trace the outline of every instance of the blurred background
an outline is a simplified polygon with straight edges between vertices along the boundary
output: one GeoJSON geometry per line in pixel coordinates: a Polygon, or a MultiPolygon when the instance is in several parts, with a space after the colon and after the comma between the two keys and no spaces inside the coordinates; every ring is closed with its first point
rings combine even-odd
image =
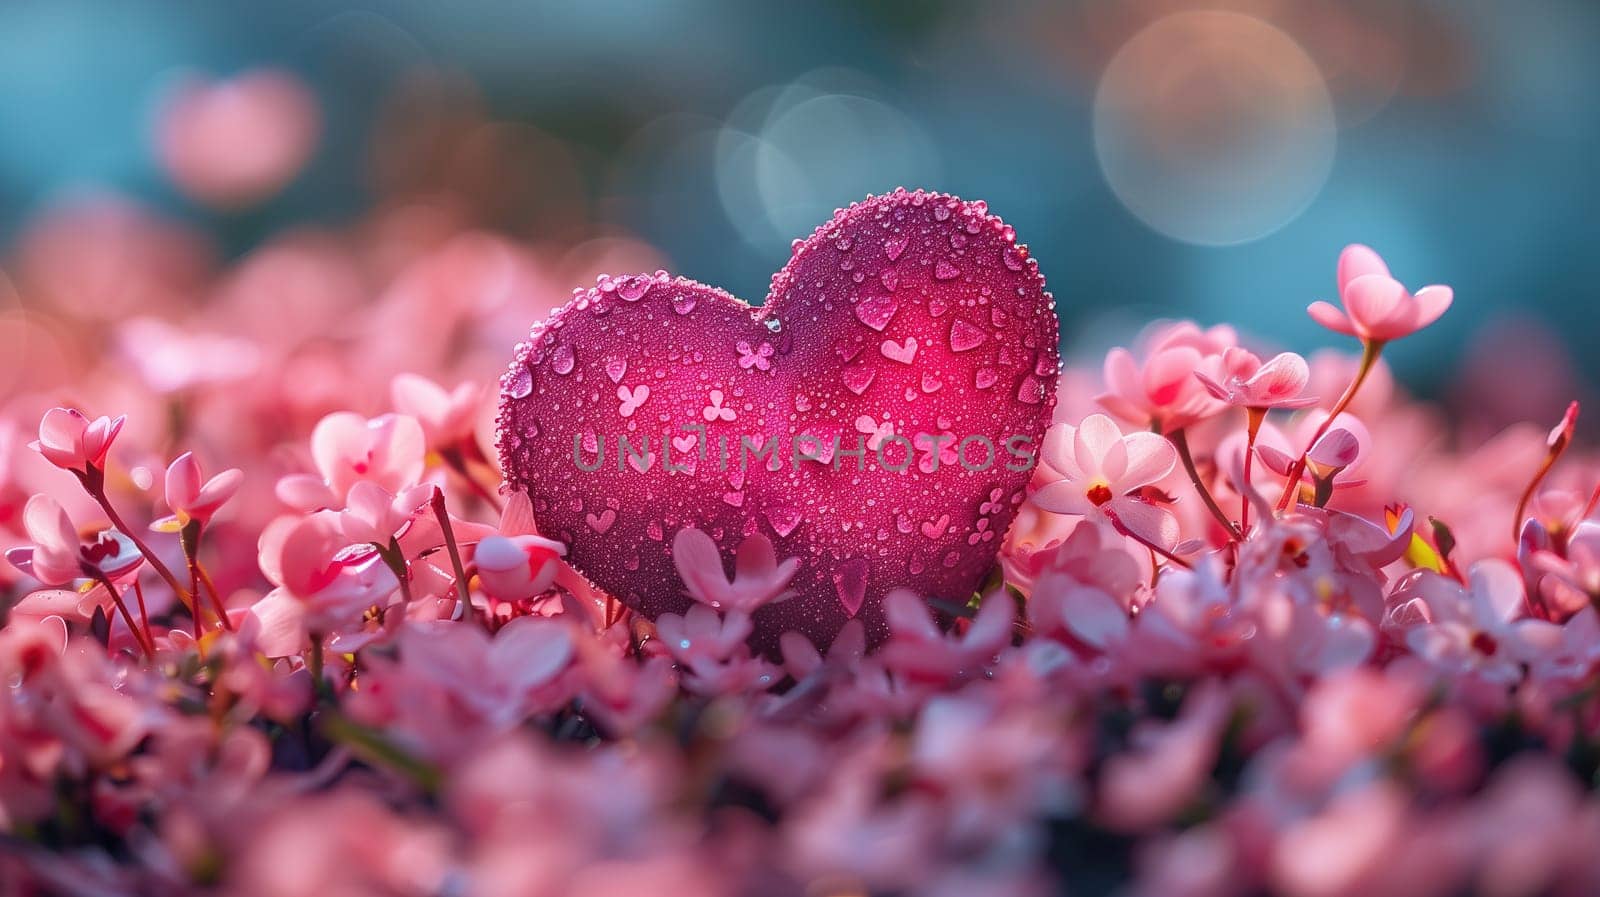
{"type": "MultiPolygon", "coordinates": [[[[458,2],[162,4],[121,0],[0,4],[0,230],[15,283],[49,281],[50,265],[88,278],[72,250],[51,253],[52,226],[137,235],[137,254],[205,245],[202,267],[235,264],[286,234],[377,227],[410,234],[472,226],[535,248],[549,263],[539,285],[556,304],[599,262],[669,268],[758,302],[794,240],[850,201],[904,184],[986,199],[1031,245],[1058,300],[1068,353],[1087,358],[1159,315],[1232,323],[1283,348],[1349,347],[1308,320],[1303,306],[1332,294],[1335,254],[1352,240],[1374,245],[1406,284],[1451,283],[1458,305],[1439,325],[1395,347],[1392,361],[1403,383],[1446,399],[1477,382],[1524,416],[1555,419],[1562,390],[1582,395],[1600,367],[1587,345],[1599,318],[1600,254],[1593,248],[1600,119],[1600,5],[1588,0],[1509,3],[1490,0],[1264,0],[1202,4],[1140,0],[1014,4],[915,2],[458,2]],[[1540,408],[1518,406],[1518,384],[1537,382],[1540,408]]],[[[0,328],[16,344],[41,338],[37,288],[10,287],[0,328]]],[[[95,256],[94,277],[119,284],[118,262],[95,256]]]]}

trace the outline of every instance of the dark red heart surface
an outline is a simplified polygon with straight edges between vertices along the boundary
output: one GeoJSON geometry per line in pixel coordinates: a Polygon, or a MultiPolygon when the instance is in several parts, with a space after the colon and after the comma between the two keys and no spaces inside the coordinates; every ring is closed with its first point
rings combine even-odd
{"type": "Polygon", "coordinates": [[[498,447],[508,484],[529,493],[542,532],[569,545],[569,559],[589,580],[648,617],[685,610],[691,601],[669,553],[674,533],[691,525],[712,535],[728,564],[743,538],[759,532],[773,540],[779,558],[800,558],[794,597],[756,612],[755,644],[768,649],[790,628],[825,646],[850,618],[860,616],[874,642],[886,633],[881,599],[898,586],[959,603],[969,598],[988,572],[1019,504],[1054,403],[1059,364],[1056,315],[1035,261],[984,203],[900,189],[844,209],[796,247],[761,308],[751,307],[720,290],[665,273],[603,279],[534,327],[502,381],[498,447]]]}

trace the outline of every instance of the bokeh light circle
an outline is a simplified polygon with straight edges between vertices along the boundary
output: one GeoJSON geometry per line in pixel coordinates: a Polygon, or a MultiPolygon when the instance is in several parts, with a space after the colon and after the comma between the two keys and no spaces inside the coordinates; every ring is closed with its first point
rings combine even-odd
{"type": "Polygon", "coordinates": [[[1153,229],[1181,241],[1206,245],[1228,245],[1258,239],[1286,225],[1313,200],[1327,179],[1335,153],[1336,127],[1332,101],[1323,76],[1309,55],[1286,33],[1259,19],[1232,12],[1199,11],[1173,14],[1151,24],[1128,41],[1107,65],[1095,96],[1093,122],[1096,151],[1107,182],[1122,204],[1153,229]]]}
{"type": "Polygon", "coordinates": [[[791,240],[827,220],[838,207],[902,185],[917,186],[939,183],[941,164],[935,143],[913,118],[888,101],[874,96],[873,84],[856,71],[831,69],[817,71],[787,84],[754,91],[738,104],[715,139],[717,189],[728,218],[745,242],[767,254],[786,251],[791,240]]]}

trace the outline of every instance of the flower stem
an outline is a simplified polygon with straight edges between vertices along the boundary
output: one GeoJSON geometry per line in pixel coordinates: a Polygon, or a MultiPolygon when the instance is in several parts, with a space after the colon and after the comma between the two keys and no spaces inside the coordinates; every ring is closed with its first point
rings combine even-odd
{"type": "Polygon", "coordinates": [[[455,576],[458,602],[454,618],[459,620],[472,617],[469,583],[461,558],[460,552],[446,508],[445,497],[442,489],[435,487],[430,503],[433,511],[440,525],[455,576]]]}
{"type": "Polygon", "coordinates": [[[230,631],[234,629],[227,615],[226,610],[214,581],[202,562],[196,557],[193,562],[201,582],[206,591],[214,612],[219,618],[224,628],[230,631]]]}
{"type": "Polygon", "coordinates": [[[84,572],[97,581],[108,593],[127,624],[133,637],[147,657],[153,657],[153,646],[147,641],[112,581],[103,573],[96,568],[85,566],[84,572]]]}
{"type": "Polygon", "coordinates": [[[145,643],[153,647],[153,636],[149,624],[149,616],[142,588],[136,576],[130,582],[135,593],[138,607],[140,611],[140,619],[143,629],[145,643]]]}
{"type": "Polygon", "coordinates": [[[1520,540],[1525,511],[1527,506],[1538,487],[1570,444],[1577,416],[1578,402],[1573,402],[1569,407],[1561,423],[1552,434],[1546,454],[1541,464],[1519,498],[1514,514],[1512,533],[1514,544],[1520,540]]]}
{"type": "Polygon", "coordinates": [[[1247,534],[1249,530],[1249,516],[1250,500],[1249,496],[1254,448],[1261,426],[1264,421],[1267,409],[1251,407],[1247,409],[1247,440],[1243,462],[1243,482],[1241,486],[1241,515],[1239,527],[1241,534],[1247,534]]]}
{"type": "Polygon", "coordinates": [[[104,489],[104,473],[98,468],[90,468],[91,473],[78,477],[86,490],[105,512],[112,525],[130,540],[156,572],[163,578],[179,599],[193,611],[193,598],[180,584],[172,572],[156,554],[122,518],[112,504],[104,489]]]}
{"type": "Polygon", "coordinates": [[[1384,340],[1365,340],[1363,344],[1363,352],[1356,375],[1330,411],[1327,417],[1312,435],[1305,448],[1289,470],[1286,486],[1277,506],[1279,512],[1286,510],[1294,496],[1299,493],[1300,479],[1304,472],[1309,451],[1331,427],[1334,421],[1349,405],[1373,369],[1385,344],[1384,340]]]}
{"type": "Polygon", "coordinates": [[[1196,489],[1203,503],[1233,539],[1238,540],[1243,537],[1240,530],[1224,513],[1201,478],[1189,447],[1185,429],[1179,428],[1172,433],[1169,438],[1176,448],[1184,468],[1196,489]]]}

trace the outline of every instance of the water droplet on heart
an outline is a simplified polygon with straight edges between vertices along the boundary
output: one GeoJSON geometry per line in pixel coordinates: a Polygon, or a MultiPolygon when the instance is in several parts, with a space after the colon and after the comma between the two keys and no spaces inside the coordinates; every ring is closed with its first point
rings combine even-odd
{"type": "Polygon", "coordinates": [[[909,241],[909,237],[905,235],[898,235],[888,239],[884,242],[884,248],[886,255],[891,262],[897,261],[907,247],[909,241]]]}
{"type": "Polygon", "coordinates": [[[967,236],[958,232],[950,235],[950,243],[953,248],[958,250],[965,247],[967,243],[967,236]]]}
{"type": "Polygon", "coordinates": [[[881,296],[864,300],[855,306],[855,313],[858,319],[872,329],[880,332],[884,330],[898,309],[898,302],[891,296],[881,296]]]}
{"type": "Polygon", "coordinates": [[[1002,260],[1007,268],[1014,271],[1020,271],[1024,269],[1026,256],[1025,249],[1014,245],[1008,245],[1002,249],[1002,260]]]}
{"type": "Polygon", "coordinates": [[[854,618],[859,611],[865,598],[869,569],[868,561],[859,558],[845,561],[838,565],[831,576],[841,604],[848,616],[854,618]]]}
{"type": "Polygon", "coordinates": [[[835,247],[842,252],[846,252],[850,250],[852,245],[851,239],[847,236],[842,236],[835,241],[835,247]]]}
{"type": "Polygon", "coordinates": [[[902,512],[897,515],[896,520],[896,527],[899,532],[906,534],[913,532],[915,527],[915,523],[910,516],[902,512]]]}
{"type": "Polygon", "coordinates": [[[953,568],[959,564],[961,556],[959,551],[952,550],[945,555],[942,562],[946,568],[953,568]]]}
{"type": "Polygon", "coordinates": [[[948,260],[940,258],[936,263],[934,274],[936,280],[950,280],[959,277],[961,273],[959,268],[948,260]]]}
{"type": "Polygon", "coordinates": [[[930,372],[924,372],[921,379],[921,388],[924,393],[931,394],[938,391],[942,386],[942,380],[936,375],[930,372]]]}
{"type": "Polygon", "coordinates": [[[561,375],[569,374],[575,366],[575,352],[570,345],[563,343],[553,350],[551,358],[551,367],[554,372],[561,375]]]}
{"type": "Polygon", "coordinates": [[[673,308],[675,312],[681,315],[686,315],[693,311],[697,302],[697,298],[692,295],[680,295],[672,297],[671,302],[673,308]]]}
{"type": "Polygon", "coordinates": [[[1017,400],[1027,404],[1039,404],[1045,399],[1046,391],[1043,381],[1032,375],[1028,375],[1022,382],[1018,389],[1017,400]]]}
{"type": "Polygon", "coordinates": [[[943,204],[934,206],[933,215],[935,219],[942,222],[948,220],[951,213],[951,209],[949,205],[943,204]]]}
{"type": "Polygon", "coordinates": [[[997,305],[991,309],[991,324],[997,328],[1004,328],[1007,324],[1009,319],[1007,313],[997,305]]]}
{"type": "Polygon", "coordinates": [[[801,512],[794,508],[782,506],[776,506],[766,510],[766,515],[774,530],[779,537],[787,537],[798,525],[802,517],[801,512]]]}
{"type": "Polygon", "coordinates": [[[898,277],[896,269],[892,268],[885,268],[880,274],[879,279],[885,289],[892,291],[896,289],[898,281],[898,277]]]}
{"type": "Polygon", "coordinates": [[[871,384],[876,374],[875,369],[859,365],[842,369],[841,376],[848,389],[856,395],[861,395],[871,384]]]}
{"type": "Polygon", "coordinates": [[[991,368],[984,367],[977,370],[975,376],[975,384],[978,389],[987,389],[993,386],[997,382],[998,374],[995,370],[991,368]]]}
{"type": "Polygon", "coordinates": [[[617,284],[616,289],[619,296],[629,302],[635,302],[642,298],[649,289],[652,284],[649,278],[642,276],[633,276],[624,279],[617,284]]]}
{"type": "Polygon", "coordinates": [[[970,350],[983,343],[987,338],[987,334],[980,328],[973,325],[961,318],[953,320],[949,336],[949,340],[952,351],[957,352],[962,352],[970,350]]]}
{"type": "Polygon", "coordinates": [[[507,390],[511,398],[518,399],[526,398],[533,390],[533,374],[527,367],[523,366],[516,369],[507,390]]]}
{"type": "Polygon", "coordinates": [[[607,360],[605,367],[606,374],[613,383],[618,383],[626,372],[628,365],[627,359],[621,358],[613,358],[607,360]]]}
{"type": "Polygon", "coordinates": [[[935,298],[930,300],[928,304],[928,311],[930,315],[935,318],[940,317],[948,310],[948,303],[944,300],[935,298]]]}
{"type": "Polygon", "coordinates": [[[1039,377],[1047,377],[1055,375],[1059,372],[1059,362],[1047,353],[1040,353],[1036,361],[1035,372],[1039,377]]]}
{"type": "Polygon", "coordinates": [[[919,575],[927,568],[921,558],[917,557],[913,557],[909,561],[907,566],[908,572],[914,575],[919,575]]]}

